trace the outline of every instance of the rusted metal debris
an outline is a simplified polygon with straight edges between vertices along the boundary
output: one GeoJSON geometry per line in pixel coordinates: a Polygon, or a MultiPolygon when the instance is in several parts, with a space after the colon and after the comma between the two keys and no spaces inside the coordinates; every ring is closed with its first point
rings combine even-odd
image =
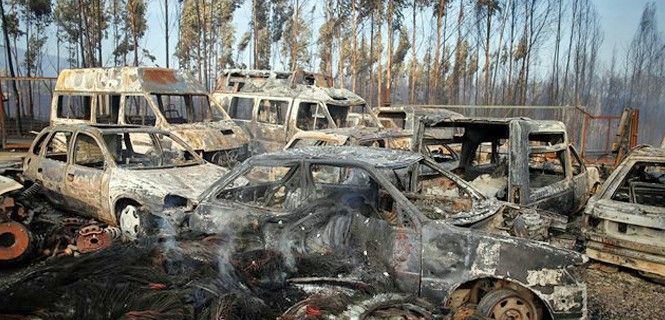
{"type": "Polygon", "coordinates": [[[169,131],[174,135],[185,141],[200,155],[207,160],[218,164],[231,165],[247,157],[249,138],[248,134],[234,123],[223,109],[189,73],[172,69],[135,67],[113,68],[66,69],[61,71],[55,86],[51,108],[51,124],[123,124],[146,125],[169,131]]]}
{"type": "Polygon", "coordinates": [[[633,150],[602,185],[595,196],[591,198],[585,212],[587,245],[586,254],[594,259],[631,268],[656,277],[665,278],[665,223],[663,219],[665,215],[665,149],[646,146],[640,146],[633,150]]]}

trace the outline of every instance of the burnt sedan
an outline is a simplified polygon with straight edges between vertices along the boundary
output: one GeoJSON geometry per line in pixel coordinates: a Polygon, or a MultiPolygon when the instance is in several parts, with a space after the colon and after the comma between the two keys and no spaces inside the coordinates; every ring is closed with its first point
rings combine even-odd
{"type": "Polygon", "coordinates": [[[633,150],[607,179],[595,196],[591,198],[585,212],[587,245],[586,253],[594,259],[631,268],[656,278],[665,279],[665,149],[646,146],[641,146],[633,150]]]}
{"type": "Polygon", "coordinates": [[[142,228],[139,209],[144,208],[151,213],[159,213],[165,207],[185,205],[188,198],[195,198],[210,186],[220,176],[226,173],[226,169],[207,163],[178,138],[162,130],[147,127],[126,125],[90,125],[79,124],[50,126],[38,134],[23,163],[24,176],[28,185],[37,185],[53,203],[68,210],[120,227],[124,234],[133,239],[142,228]]]}
{"type": "Polygon", "coordinates": [[[288,264],[297,269],[302,262],[331,255],[337,264],[344,262],[347,267],[338,267],[325,274],[326,263],[315,264],[321,270],[312,281],[300,277],[295,282],[311,284],[317,281],[339,284],[348,281],[355,288],[368,286],[384,292],[399,292],[422,297],[450,315],[462,316],[470,311],[492,319],[586,319],[586,286],[569,273],[571,267],[585,263],[587,259],[578,253],[553,247],[544,243],[455,226],[471,226],[487,220],[495,214],[501,205],[478,194],[461,180],[447,173],[434,162],[416,154],[392,150],[357,147],[311,147],[255,156],[228,174],[202,195],[194,212],[187,215],[186,226],[192,230],[212,234],[233,234],[234,245],[242,250],[269,250],[281,252],[287,259],[288,264]]]}

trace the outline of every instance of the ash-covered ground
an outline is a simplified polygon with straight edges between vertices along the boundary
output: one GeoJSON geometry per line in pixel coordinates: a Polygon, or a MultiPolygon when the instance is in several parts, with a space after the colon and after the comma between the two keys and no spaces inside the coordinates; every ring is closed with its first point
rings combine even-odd
{"type": "Polygon", "coordinates": [[[631,271],[592,262],[587,268],[581,271],[582,279],[587,283],[588,295],[588,311],[590,320],[614,320],[637,319],[665,319],[665,286],[654,282],[631,271]]]}

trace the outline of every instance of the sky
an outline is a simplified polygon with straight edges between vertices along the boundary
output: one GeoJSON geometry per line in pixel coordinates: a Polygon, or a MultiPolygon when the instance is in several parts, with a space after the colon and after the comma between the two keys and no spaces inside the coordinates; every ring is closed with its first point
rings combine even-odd
{"type": "MultiPolygon", "coordinates": [[[[623,53],[628,46],[637,28],[645,4],[654,0],[593,0],[599,12],[602,30],[604,31],[604,40],[599,53],[600,60],[602,65],[608,65],[614,49],[618,54],[617,59],[621,61],[623,53]]],[[[164,9],[164,0],[147,0],[148,4],[147,16],[148,28],[146,35],[141,41],[141,45],[150,51],[156,58],[154,65],[165,66],[164,9]]],[[[168,0],[169,4],[170,27],[171,31],[170,42],[171,67],[177,67],[177,61],[173,56],[177,40],[177,32],[178,24],[175,18],[178,7],[178,0],[168,0]]],[[[249,28],[251,0],[246,0],[242,7],[237,11],[234,17],[237,38],[249,28]]],[[[317,4],[317,9],[313,16],[313,35],[318,33],[318,26],[323,19],[322,7],[324,2],[316,0],[309,0],[313,4],[317,4]]],[[[657,14],[659,29],[665,31],[665,0],[656,0],[657,14]]],[[[55,74],[54,66],[57,64],[53,61],[45,61],[45,73],[55,74]]],[[[55,55],[54,50],[50,49],[56,46],[53,33],[47,44],[47,53],[55,55]]],[[[417,47],[419,54],[423,54],[425,47],[424,41],[419,41],[417,47]]],[[[109,40],[104,46],[105,55],[109,55],[112,50],[109,40]]],[[[551,49],[552,44],[546,44],[543,48],[541,54],[546,57],[546,51],[551,49]]],[[[421,26],[427,24],[425,14],[421,14],[419,18],[423,22],[421,26]]],[[[247,63],[249,57],[246,53],[241,62],[247,63]]],[[[431,32],[428,25],[427,30],[421,29],[422,34],[431,32]]],[[[407,21],[410,26],[410,14],[405,14],[407,21]]],[[[112,61],[110,56],[104,61],[109,63],[112,61]]],[[[425,39],[424,35],[419,35],[419,39],[425,39]]],[[[279,64],[276,69],[284,68],[279,64]]],[[[316,48],[312,47],[312,51],[316,52],[316,48]]],[[[316,61],[313,65],[317,67],[316,61]]]]}

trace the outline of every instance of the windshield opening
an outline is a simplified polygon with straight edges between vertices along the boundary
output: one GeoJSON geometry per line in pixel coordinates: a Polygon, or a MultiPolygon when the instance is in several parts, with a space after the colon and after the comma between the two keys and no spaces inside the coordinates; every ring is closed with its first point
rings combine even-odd
{"type": "Polygon", "coordinates": [[[216,121],[225,119],[223,112],[217,106],[210,103],[207,95],[202,94],[198,95],[188,94],[151,94],[157,103],[159,109],[169,124],[174,124],[197,123],[205,121],[216,121]]]}
{"type": "Polygon", "coordinates": [[[416,179],[415,190],[406,193],[407,198],[413,202],[423,213],[427,217],[434,220],[446,219],[464,213],[472,211],[476,199],[468,187],[452,179],[428,163],[420,163],[415,172],[417,175],[416,179]]]}
{"type": "Polygon", "coordinates": [[[300,102],[298,109],[296,121],[296,125],[299,129],[307,131],[312,130],[317,130],[330,128],[334,128],[334,126],[331,126],[329,121],[330,117],[326,109],[321,107],[318,103],[312,102],[300,102]]]}
{"type": "Polygon", "coordinates": [[[349,113],[349,106],[341,106],[337,105],[327,104],[328,111],[333,121],[338,128],[348,127],[353,124],[347,122],[347,117],[349,113]]]}
{"type": "Polygon", "coordinates": [[[297,165],[271,166],[256,165],[249,168],[227,184],[217,195],[217,199],[237,202],[266,208],[277,209],[290,209],[296,207],[299,203],[300,195],[302,191],[300,188],[300,177],[297,165]]]}
{"type": "Polygon", "coordinates": [[[104,133],[103,138],[112,157],[118,167],[129,169],[146,169],[185,166],[200,163],[200,160],[183,145],[166,134],[156,133],[136,132],[104,133]]]}

